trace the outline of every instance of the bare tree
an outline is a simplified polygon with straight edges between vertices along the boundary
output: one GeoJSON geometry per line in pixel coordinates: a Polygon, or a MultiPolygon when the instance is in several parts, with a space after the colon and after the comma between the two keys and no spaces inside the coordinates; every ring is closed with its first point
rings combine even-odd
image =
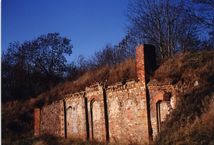
{"type": "Polygon", "coordinates": [[[132,57],[134,57],[135,53],[135,46],[130,42],[131,40],[129,35],[126,35],[119,43],[115,45],[107,44],[102,50],[95,52],[94,56],[92,56],[92,59],[88,60],[88,63],[89,67],[95,68],[98,67],[105,65],[112,66],[120,63],[126,59],[132,57]]]}
{"type": "Polygon", "coordinates": [[[198,20],[199,20],[202,27],[203,33],[205,32],[203,31],[207,32],[208,36],[209,36],[207,42],[206,40],[205,45],[211,45],[207,47],[212,47],[213,49],[214,45],[214,1],[212,0],[193,0],[194,4],[196,5],[195,10],[196,8],[196,13],[198,20]]]}
{"type": "Polygon", "coordinates": [[[191,0],[197,5],[196,9],[198,18],[201,20],[202,24],[203,24],[209,27],[214,27],[214,1],[212,0],[191,0]]]}
{"type": "Polygon", "coordinates": [[[129,4],[128,11],[128,17],[131,23],[129,30],[130,36],[134,39],[136,43],[149,43],[154,44],[157,48],[157,52],[159,52],[161,58],[172,56],[175,51],[179,50],[185,50],[189,49],[193,47],[197,41],[196,35],[197,31],[197,20],[194,16],[194,11],[192,11],[190,6],[185,2],[181,0],[177,1],[167,0],[135,0],[129,4]]]}

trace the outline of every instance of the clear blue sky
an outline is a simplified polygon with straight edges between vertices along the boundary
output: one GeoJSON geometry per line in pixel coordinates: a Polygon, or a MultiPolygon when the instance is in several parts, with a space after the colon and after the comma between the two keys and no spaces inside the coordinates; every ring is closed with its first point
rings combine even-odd
{"type": "Polygon", "coordinates": [[[107,43],[115,44],[119,42],[126,34],[126,29],[127,19],[125,15],[128,2],[128,0],[2,0],[2,49],[6,50],[10,42],[18,41],[22,42],[26,40],[31,40],[35,38],[41,34],[45,34],[49,32],[59,32],[61,35],[69,38],[74,47],[73,52],[70,59],[72,60],[81,54],[87,57],[91,56],[95,51],[100,49],[104,47],[107,43]]]}

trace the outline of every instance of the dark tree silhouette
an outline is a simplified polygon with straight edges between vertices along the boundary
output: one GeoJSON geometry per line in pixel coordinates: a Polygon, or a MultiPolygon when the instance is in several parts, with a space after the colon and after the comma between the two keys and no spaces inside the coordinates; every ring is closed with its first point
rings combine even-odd
{"type": "Polygon", "coordinates": [[[27,41],[21,44],[17,42],[11,43],[7,51],[3,56],[2,63],[2,88],[3,86],[2,94],[2,98],[7,100],[8,99],[24,99],[30,96],[34,96],[43,91],[52,87],[62,80],[64,75],[67,70],[67,63],[65,55],[70,55],[72,52],[72,46],[69,39],[61,36],[57,33],[49,33],[46,35],[42,35],[35,39],[31,41],[27,41]]]}

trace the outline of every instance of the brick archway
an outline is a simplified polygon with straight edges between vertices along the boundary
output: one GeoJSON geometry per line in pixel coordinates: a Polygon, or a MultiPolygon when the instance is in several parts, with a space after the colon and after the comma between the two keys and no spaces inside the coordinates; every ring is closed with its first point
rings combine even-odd
{"type": "Polygon", "coordinates": [[[164,91],[162,91],[158,92],[154,97],[154,100],[155,104],[159,101],[170,101],[170,97],[169,93],[168,93],[164,91]]]}
{"type": "Polygon", "coordinates": [[[169,93],[164,91],[161,91],[159,92],[154,96],[153,105],[155,108],[156,112],[157,128],[157,132],[160,132],[161,126],[161,122],[165,120],[164,119],[169,112],[168,109],[169,109],[168,105],[170,102],[170,97],[169,93]]]}

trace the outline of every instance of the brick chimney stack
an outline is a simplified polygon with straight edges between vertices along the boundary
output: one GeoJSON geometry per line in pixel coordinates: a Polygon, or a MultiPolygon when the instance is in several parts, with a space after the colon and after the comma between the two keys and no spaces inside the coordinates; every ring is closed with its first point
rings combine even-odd
{"type": "Polygon", "coordinates": [[[35,108],[34,111],[34,136],[39,136],[40,134],[40,109],[39,108],[35,108]]]}
{"type": "Polygon", "coordinates": [[[155,47],[153,45],[145,44],[144,45],[140,45],[136,47],[136,66],[137,76],[138,80],[142,82],[143,83],[147,83],[149,82],[149,78],[152,74],[156,68],[156,60],[155,47]]]}
{"type": "Polygon", "coordinates": [[[151,126],[150,109],[150,97],[148,92],[147,83],[149,82],[149,78],[152,74],[156,68],[156,62],[155,47],[151,45],[143,44],[145,45],[140,45],[136,47],[136,68],[137,76],[138,80],[142,83],[143,88],[141,94],[142,100],[145,100],[146,107],[142,110],[142,112],[145,116],[143,117],[145,118],[144,123],[148,128],[147,129],[145,132],[146,135],[147,133],[147,137],[148,141],[152,140],[152,130],[151,126]]]}
{"type": "Polygon", "coordinates": [[[143,84],[145,81],[145,68],[144,53],[144,45],[140,45],[136,47],[136,68],[137,76],[138,80],[142,82],[143,84]]]}

